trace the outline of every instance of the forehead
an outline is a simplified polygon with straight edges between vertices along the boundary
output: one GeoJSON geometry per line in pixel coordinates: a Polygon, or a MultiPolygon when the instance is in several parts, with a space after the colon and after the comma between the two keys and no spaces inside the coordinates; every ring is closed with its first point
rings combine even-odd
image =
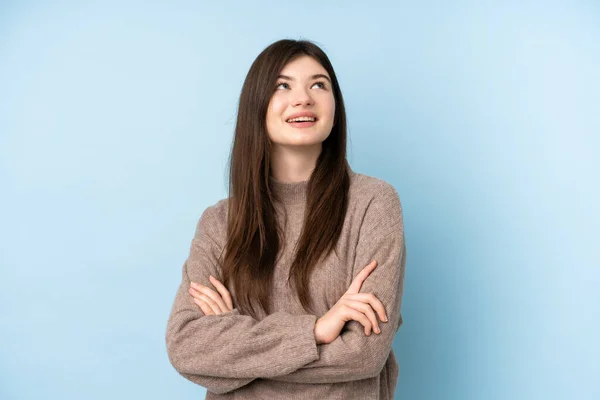
{"type": "Polygon", "coordinates": [[[317,74],[322,74],[329,75],[323,66],[317,61],[313,57],[303,55],[289,62],[285,65],[281,71],[281,74],[295,77],[302,78],[308,77],[317,74]]]}

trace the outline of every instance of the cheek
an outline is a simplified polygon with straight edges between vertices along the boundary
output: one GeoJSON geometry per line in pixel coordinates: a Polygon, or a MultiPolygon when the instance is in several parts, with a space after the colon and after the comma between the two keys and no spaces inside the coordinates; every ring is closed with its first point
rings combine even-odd
{"type": "Polygon", "coordinates": [[[286,104],[282,99],[275,97],[271,100],[269,107],[269,111],[268,111],[271,119],[281,119],[284,112],[286,108],[286,104]]]}
{"type": "Polygon", "coordinates": [[[333,119],[335,115],[335,101],[332,96],[331,99],[330,97],[326,103],[327,105],[326,107],[331,119],[333,119]]]}
{"type": "Polygon", "coordinates": [[[286,108],[284,103],[280,99],[272,98],[269,104],[266,118],[267,132],[270,138],[273,140],[275,135],[279,132],[281,125],[282,116],[284,113],[286,108]]]}

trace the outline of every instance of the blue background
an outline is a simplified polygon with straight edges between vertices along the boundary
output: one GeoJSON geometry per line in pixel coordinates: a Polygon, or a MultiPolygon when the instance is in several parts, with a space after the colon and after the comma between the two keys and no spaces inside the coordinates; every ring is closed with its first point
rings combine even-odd
{"type": "Polygon", "coordinates": [[[168,361],[164,339],[166,323],[197,220],[204,209],[226,195],[226,166],[242,82],[254,58],[271,42],[284,38],[313,40],[325,50],[334,65],[346,102],[349,125],[349,159],[354,170],[394,184],[402,200],[408,256],[403,307],[404,324],[393,343],[401,367],[396,399],[600,399],[599,376],[600,198],[600,3],[592,1],[457,1],[331,2],[137,1],[59,2],[13,1],[0,5],[0,399],[203,399],[205,390],[179,376],[168,361]]]}

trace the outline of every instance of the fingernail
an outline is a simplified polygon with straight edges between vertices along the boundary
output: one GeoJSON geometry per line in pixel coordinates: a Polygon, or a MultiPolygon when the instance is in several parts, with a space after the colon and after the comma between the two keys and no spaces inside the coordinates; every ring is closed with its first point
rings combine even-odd
{"type": "Polygon", "coordinates": [[[209,275],[209,279],[212,280],[214,279],[212,275],[209,275]]]}
{"type": "Polygon", "coordinates": [[[386,322],[388,322],[388,320],[387,316],[384,316],[384,317],[383,321],[386,322]]]}

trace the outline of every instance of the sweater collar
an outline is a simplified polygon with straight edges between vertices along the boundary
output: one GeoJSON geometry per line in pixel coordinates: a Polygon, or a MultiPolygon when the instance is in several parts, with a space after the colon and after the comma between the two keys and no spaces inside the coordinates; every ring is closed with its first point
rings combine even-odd
{"type": "Polygon", "coordinates": [[[271,176],[269,180],[271,189],[275,195],[277,200],[284,204],[298,204],[306,202],[307,189],[309,180],[294,182],[284,182],[277,180],[271,176]]]}
{"type": "MultiPolygon", "coordinates": [[[[277,200],[287,205],[296,204],[305,204],[307,196],[308,179],[303,181],[293,182],[284,182],[277,180],[270,175],[269,182],[272,191],[275,195],[277,200]]],[[[348,170],[351,180],[356,174],[350,167],[348,170]]]]}

